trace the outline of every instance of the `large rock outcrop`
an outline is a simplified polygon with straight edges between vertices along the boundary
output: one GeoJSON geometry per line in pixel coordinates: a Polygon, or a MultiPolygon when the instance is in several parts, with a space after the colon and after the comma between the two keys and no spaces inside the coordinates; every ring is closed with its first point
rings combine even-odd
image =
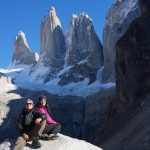
{"type": "Polygon", "coordinates": [[[24,33],[20,31],[16,37],[15,40],[14,46],[14,50],[11,64],[12,66],[21,65],[32,65],[37,63],[38,59],[38,54],[35,53],[31,51],[31,50],[27,42],[26,37],[24,33]]]}
{"type": "Polygon", "coordinates": [[[117,43],[116,74],[116,76],[117,96],[121,103],[124,108],[129,108],[139,103],[140,104],[143,98],[150,94],[150,70],[148,69],[150,66],[150,50],[149,52],[150,46],[150,31],[149,27],[150,23],[150,16],[149,7],[150,5],[148,1],[140,0],[140,4],[142,11],[142,16],[134,21],[131,25],[129,29],[125,34],[117,43]]]}
{"type": "Polygon", "coordinates": [[[65,39],[61,28],[61,24],[56,14],[55,8],[53,7],[52,6],[44,18],[41,24],[40,33],[40,63],[43,63],[45,67],[46,66],[50,67],[52,71],[52,69],[56,69],[61,67],[64,65],[65,51],[65,39]]]}
{"type": "Polygon", "coordinates": [[[146,0],[139,0],[141,9],[141,16],[132,22],[129,28],[122,38],[118,40],[116,47],[117,47],[116,52],[116,95],[113,99],[112,104],[112,109],[107,122],[106,130],[103,132],[107,137],[102,147],[108,150],[114,149],[133,150],[149,150],[150,148],[149,142],[150,140],[149,134],[150,130],[150,123],[149,119],[150,111],[150,101],[149,103],[150,95],[150,35],[150,1],[146,0]]]}
{"type": "Polygon", "coordinates": [[[104,60],[104,69],[102,78],[102,82],[104,82],[115,81],[115,77],[116,77],[115,73],[116,55],[116,47],[117,39],[118,41],[127,30],[131,22],[135,19],[141,15],[140,10],[138,2],[138,0],[117,0],[111,7],[109,10],[107,15],[103,32],[103,42],[104,60]]]}
{"type": "MultiPolygon", "coordinates": [[[[45,141],[40,141],[42,145],[42,147],[38,149],[41,150],[50,150],[48,149],[55,150],[65,150],[63,149],[68,150],[102,150],[102,149],[91,144],[84,141],[68,137],[61,134],[59,134],[59,138],[57,140],[45,141]]],[[[12,141],[11,141],[7,139],[8,140],[6,140],[2,143],[0,143],[0,149],[3,150],[11,150],[13,147],[12,141]]],[[[31,145],[31,142],[28,142],[24,149],[25,150],[29,150],[33,149],[31,145]]]]}
{"type": "Polygon", "coordinates": [[[73,82],[78,82],[82,81],[86,78],[89,78],[89,83],[93,82],[96,80],[96,76],[97,70],[101,68],[103,65],[103,55],[102,46],[100,41],[96,33],[95,32],[92,20],[87,14],[83,13],[81,13],[79,17],[76,15],[72,15],[71,21],[66,35],[66,47],[67,51],[66,55],[65,64],[67,66],[71,66],[69,70],[62,74],[60,76],[61,79],[59,83],[60,85],[64,85],[73,82]]]}

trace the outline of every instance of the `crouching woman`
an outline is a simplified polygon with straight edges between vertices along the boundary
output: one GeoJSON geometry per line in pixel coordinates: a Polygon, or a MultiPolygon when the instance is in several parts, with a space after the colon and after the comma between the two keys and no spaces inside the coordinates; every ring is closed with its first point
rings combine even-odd
{"type": "Polygon", "coordinates": [[[46,115],[47,119],[46,120],[46,126],[41,137],[42,137],[47,140],[56,139],[58,136],[57,132],[58,133],[59,133],[61,129],[61,125],[52,119],[50,115],[50,110],[46,97],[43,95],[41,95],[38,100],[38,102],[36,106],[36,109],[40,112],[46,115]]]}

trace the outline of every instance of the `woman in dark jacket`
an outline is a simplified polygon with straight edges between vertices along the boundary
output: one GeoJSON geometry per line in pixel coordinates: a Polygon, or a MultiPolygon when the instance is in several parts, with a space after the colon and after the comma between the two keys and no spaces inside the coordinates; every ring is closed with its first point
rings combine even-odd
{"type": "Polygon", "coordinates": [[[46,126],[43,133],[43,138],[48,140],[57,138],[58,136],[57,132],[58,133],[59,133],[61,129],[61,125],[52,119],[50,114],[50,110],[46,97],[43,95],[41,95],[38,100],[38,104],[36,105],[36,109],[40,112],[46,115],[47,119],[46,120],[46,126]]]}
{"type": "Polygon", "coordinates": [[[46,123],[46,115],[41,113],[34,109],[34,104],[32,100],[28,99],[25,104],[24,109],[23,109],[21,114],[18,120],[17,121],[17,129],[19,130],[20,134],[20,135],[17,140],[14,147],[14,150],[23,150],[24,146],[25,146],[27,141],[33,141],[32,144],[35,148],[37,148],[41,147],[41,145],[39,141],[39,136],[41,136],[43,131],[44,131],[46,123]]]}

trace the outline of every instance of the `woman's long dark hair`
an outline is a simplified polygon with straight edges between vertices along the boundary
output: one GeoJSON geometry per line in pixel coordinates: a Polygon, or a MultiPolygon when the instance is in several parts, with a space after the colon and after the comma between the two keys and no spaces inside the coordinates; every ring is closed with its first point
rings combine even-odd
{"type": "Polygon", "coordinates": [[[46,105],[45,106],[49,114],[50,114],[50,109],[49,104],[46,100],[46,105]]]}
{"type": "Polygon", "coordinates": [[[40,95],[42,96],[39,96],[37,105],[35,106],[38,107],[43,107],[41,104],[41,100],[44,99],[46,100],[46,104],[45,107],[50,115],[50,109],[49,104],[45,96],[44,95],[40,95]]]}

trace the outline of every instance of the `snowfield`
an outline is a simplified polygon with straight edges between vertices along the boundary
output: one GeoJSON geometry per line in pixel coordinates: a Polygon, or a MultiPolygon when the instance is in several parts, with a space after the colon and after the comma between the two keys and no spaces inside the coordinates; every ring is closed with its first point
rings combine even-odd
{"type": "MultiPolygon", "coordinates": [[[[41,90],[49,91],[48,92],[55,95],[66,96],[66,95],[75,96],[87,97],[89,95],[98,91],[102,89],[107,89],[112,87],[115,86],[115,83],[110,82],[110,83],[101,84],[98,80],[93,83],[89,85],[88,86],[89,80],[87,77],[84,81],[76,83],[71,83],[64,86],[59,86],[58,83],[60,79],[58,78],[60,77],[55,78],[52,80],[51,80],[45,84],[43,82],[42,77],[43,73],[43,68],[37,72],[32,74],[28,74],[30,73],[30,66],[19,66],[18,68],[12,69],[0,69],[0,73],[1,73],[8,77],[12,79],[14,83],[12,84],[13,88],[20,87],[26,89],[38,91],[41,90]],[[41,75],[38,79],[36,75],[36,74],[40,74],[38,73],[41,72],[41,75]]],[[[58,76],[63,72],[67,71],[70,68],[65,68],[59,72],[58,75],[58,76]]],[[[45,67],[44,71],[44,75],[47,69],[45,67]]],[[[7,86],[5,86],[7,89],[8,83],[7,86]]],[[[102,72],[101,70],[100,73],[102,72]]],[[[98,76],[100,76],[99,74],[98,76]]]]}

